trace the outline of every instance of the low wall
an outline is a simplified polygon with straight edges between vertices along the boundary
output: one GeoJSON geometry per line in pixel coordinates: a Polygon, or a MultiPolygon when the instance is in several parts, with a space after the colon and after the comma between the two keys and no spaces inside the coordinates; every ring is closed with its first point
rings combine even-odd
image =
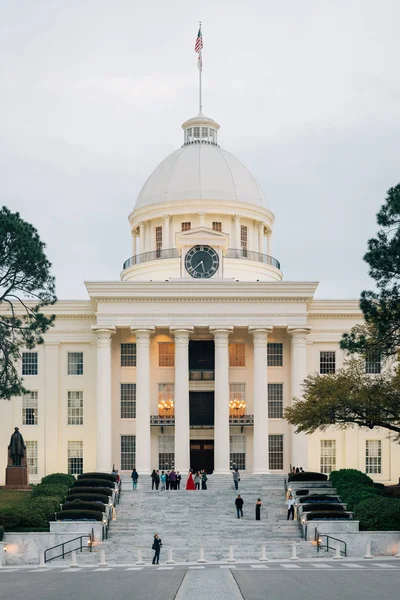
{"type": "Polygon", "coordinates": [[[313,520],[303,524],[303,531],[307,531],[307,540],[314,540],[315,527],[320,534],[327,534],[342,539],[342,534],[347,533],[357,533],[359,530],[359,521],[353,520],[338,521],[334,520],[331,521],[327,520],[313,520]]]}
{"type": "MultiPolygon", "coordinates": [[[[297,512],[301,515],[304,511],[303,509],[304,505],[310,505],[314,504],[312,502],[310,503],[297,504],[296,508],[297,512]]],[[[340,506],[338,507],[343,507],[344,510],[347,511],[347,504],[341,503],[332,503],[329,505],[335,507],[340,506]]],[[[323,503],[323,501],[320,502],[323,503]]],[[[310,512],[310,510],[307,511],[310,512]]],[[[315,509],[318,510],[320,509],[315,509]]]]}
{"type": "Polygon", "coordinates": [[[93,528],[95,541],[102,541],[102,536],[103,524],[98,521],[54,521],[50,523],[50,533],[57,534],[69,533],[69,539],[82,535],[88,535],[93,528]]]}
{"type": "Polygon", "coordinates": [[[6,556],[6,552],[4,552],[4,548],[6,545],[6,543],[4,542],[0,542],[0,567],[4,566],[7,563],[5,562],[6,556]]]}
{"type": "MultiPolygon", "coordinates": [[[[394,556],[400,551],[400,531],[377,532],[371,531],[363,531],[355,533],[348,533],[344,532],[333,536],[345,542],[347,546],[347,556],[361,558],[366,554],[366,546],[368,542],[371,544],[371,554],[374,556],[394,556]]],[[[331,544],[335,545],[334,540],[331,544]]],[[[313,529],[312,534],[315,534],[313,529]]]]}
{"type": "Polygon", "coordinates": [[[78,537],[82,533],[75,533],[55,534],[47,532],[34,532],[30,533],[16,532],[7,532],[4,540],[7,546],[7,551],[4,552],[6,565],[13,565],[38,564],[40,561],[40,556],[47,549],[70,540],[75,537],[78,537]]]}

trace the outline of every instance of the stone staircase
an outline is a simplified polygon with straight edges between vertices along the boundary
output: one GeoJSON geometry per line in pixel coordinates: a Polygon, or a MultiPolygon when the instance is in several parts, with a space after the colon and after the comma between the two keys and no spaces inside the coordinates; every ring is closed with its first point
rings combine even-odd
{"type": "MultiPolygon", "coordinates": [[[[208,490],[186,491],[184,481],[181,490],[152,491],[150,476],[140,477],[138,490],[132,490],[130,479],[123,476],[121,501],[117,509],[117,520],[111,523],[108,540],[93,549],[95,554],[104,548],[109,564],[131,564],[136,562],[138,549],[142,550],[143,558],[147,563],[152,555],[151,547],[154,534],[158,532],[163,542],[162,563],[166,561],[169,547],[173,550],[173,557],[176,562],[195,562],[199,557],[199,548],[203,547],[207,562],[227,560],[230,546],[233,546],[235,559],[254,561],[260,557],[262,543],[266,544],[266,554],[269,559],[289,559],[291,555],[291,542],[297,542],[297,553],[300,558],[318,557],[315,546],[301,539],[297,521],[287,521],[284,487],[284,477],[280,475],[241,476],[238,493],[234,488],[231,476],[210,475],[208,481],[208,490]],[[244,500],[244,519],[237,519],[234,502],[239,492],[244,500]],[[258,497],[262,499],[261,521],[255,521],[255,504],[258,497]]],[[[99,557],[86,553],[79,556],[79,561],[88,564],[95,562],[99,557]]]]}

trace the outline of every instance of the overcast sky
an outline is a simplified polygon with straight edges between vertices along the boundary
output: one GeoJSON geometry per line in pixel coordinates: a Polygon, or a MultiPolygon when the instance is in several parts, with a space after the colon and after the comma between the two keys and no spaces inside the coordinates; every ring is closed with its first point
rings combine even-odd
{"type": "Polygon", "coordinates": [[[182,145],[181,122],[197,114],[198,74],[194,49],[199,20],[203,21],[204,113],[220,122],[219,144],[242,160],[259,182],[276,217],[271,253],[280,260],[285,280],[319,280],[318,298],[358,298],[361,289],[372,287],[363,258],[368,238],[376,233],[375,214],[383,202],[388,188],[400,182],[400,4],[399,0],[153,0],[0,0],[0,201],[37,227],[53,266],[59,298],[87,298],[84,280],[118,280],[123,261],[132,254],[128,218],[144,180],[164,157],[182,145]]]}

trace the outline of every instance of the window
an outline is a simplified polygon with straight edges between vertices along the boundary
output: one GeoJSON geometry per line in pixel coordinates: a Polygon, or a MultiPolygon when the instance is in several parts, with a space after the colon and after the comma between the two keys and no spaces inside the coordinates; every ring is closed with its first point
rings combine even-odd
{"type": "Polygon", "coordinates": [[[246,437],[243,433],[239,435],[230,435],[230,466],[231,470],[236,468],[240,471],[246,469],[246,437]]]}
{"type": "Polygon", "coordinates": [[[159,356],[159,367],[174,367],[174,359],[175,347],[173,342],[159,342],[158,346],[159,356]]]}
{"type": "Polygon", "coordinates": [[[83,441],[68,441],[68,473],[74,475],[78,475],[83,473],[83,441]]]}
{"type": "Polygon", "coordinates": [[[367,354],[365,361],[365,370],[367,374],[377,374],[381,373],[381,357],[380,352],[375,351],[375,352],[372,351],[367,354]]]}
{"type": "Polygon", "coordinates": [[[366,470],[365,468],[367,474],[382,474],[382,455],[381,440],[367,440],[366,443],[366,470]]]}
{"type": "Polygon", "coordinates": [[[68,391],[68,425],[83,425],[83,391],[68,391]]]}
{"type": "Polygon", "coordinates": [[[157,226],[156,229],[156,250],[157,256],[160,256],[161,255],[162,245],[162,226],[157,226]]]}
{"type": "Polygon", "coordinates": [[[120,413],[121,419],[132,419],[136,418],[136,383],[121,383],[120,388],[120,413]]]}
{"type": "Polygon", "coordinates": [[[283,434],[274,434],[269,436],[269,466],[270,470],[283,470],[283,434]]]}
{"type": "Polygon", "coordinates": [[[38,375],[38,352],[22,352],[22,375],[38,375]]]}
{"type": "Polygon", "coordinates": [[[279,366],[279,367],[283,366],[283,343],[267,343],[267,366],[271,367],[274,366],[279,366]]]}
{"type": "Polygon", "coordinates": [[[222,232],[222,222],[212,222],[212,228],[213,230],[218,232],[222,232]]]}
{"type": "Polygon", "coordinates": [[[229,367],[245,367],[245,343],[230,343],[229,346],[229,367]]]}
{"type": "Polygon", "coordinates": [[[136,436],[130,435],[121,435],[121,470],[132,470],[136,465],[136,436]]]}
{"type": "Polygon", "coordinates": [[[136,367],[136,343],[121,343],[121,367],[136,367]]]}
{"type": "Polygon", "coordinates": [[[232,383],[228,385],[230,389],[229,410],[229,415],[236,417],[246,415],[245,383],[232,383]]]}
{"type": "Polygon", "coordinates": [[[191,230],[191,222],[182,222],[181,225],[181,230],[182,232],[191,230]]]}
{"type": "Polygon", "coordinates": [[[37,390],[32,392],[29,392],[23,396],[22,401],[22,425],[38,425],[38,394],[37,390]]]}
{"type": "Polygon", "coordinates": [[[247,250],[248,244],[248,230],[247,226],[245,226],[241,225],[241,247],[243,250],[247,250]]]}
{"type": "Polygon", "coordinates": [[[159,470],[169,470],[174,468],[174,435],[159,435],[159,470]]]}
{"type": "Polygon", "coordinates": [[[198,138],[199,140],[200,136],[200,127],[194,127],[193,130],[193,134],[194,138],[198,138]]]}
{"type": "Polygon", "coordinates": [[[320,440],[320,472],[329,475],[332,471],[336,470],[336,440],[320,440]]]}
{"type": "Polygon", "coordinates": [[[26,451],[27,463],[28,471],[29,475],[38,475],[38,441],[26,441],[26,451]]]}
{"type": "Polygon", "coordinates": [[[320,374],[330,374],[335,373],[335,351],[320,351],[320,374]]]}
{"type": "Polygon", "coordinates": [[[168,417],[174,416],[174,384],[166,383],[158,383],[158,415],[168,417]]]}
{"type": "Polygon", "coordinates": [[[268,383],[268,417],[272,418],[283,419],[283,383],[268,383]]]}
{"type": "Polygon", "coordinates": [[[83,352],[68,352],[68,375],[83,375],[83,352]]]}

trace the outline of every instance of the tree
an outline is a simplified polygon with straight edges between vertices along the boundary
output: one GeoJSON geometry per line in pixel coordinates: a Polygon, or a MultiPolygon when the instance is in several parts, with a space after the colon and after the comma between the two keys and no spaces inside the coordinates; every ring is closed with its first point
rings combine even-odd
{"type": "Polygon", "coordinates": [[[13,213],[5,207],[0,210],[0,398],[7,399],[26,392],[22,379],[17,370],[16,365],[21,355],[21,348],[31,349],[37,344],[43,343],[42,335],[53,325],[54,315],[44,315],[40,309],[56,302],[54,277],[50,273],[51,264],[46,257],[44,250],[45,246],[35,228],[20,217],[19,213],[13,213]]]}
{"type": "Polygon", "coordinates": [[[365,324],[353,327],[349,333],[344,334],[340,346],[351,354],[359,352],[365,354],[369,352],[379,353],[383,357],[396,355],[400,347],[400,183],[396,187],[389,189],[385,202],[377,215],[377,221],[381,228],[376,237],[368,240],[368,250],[364,257],[370,268],[369,273],[376,283],[379,292],[369,291],[361,292],[360,307],[364,316],[365,324]]]}
{"type": "Polygon", "coordinates": [[[364,360],[352,358],[348,361],[344,368],[340,369],[334,374],[322,375],[315,373],[308,376],[303,383],[304,394],[302,399],[294,398],[294,404],[285,410],[285,417],[288,422],[296,427],[296,433],[303,432],[310,434],[318,430],[323,430],[332,425],[342,429],[357,426],[371,429],[378,427],[394,432],[396,441],[400,443],[400,371],[394,373],[388,371],[375,375],[366,374],[364,360]]]}

